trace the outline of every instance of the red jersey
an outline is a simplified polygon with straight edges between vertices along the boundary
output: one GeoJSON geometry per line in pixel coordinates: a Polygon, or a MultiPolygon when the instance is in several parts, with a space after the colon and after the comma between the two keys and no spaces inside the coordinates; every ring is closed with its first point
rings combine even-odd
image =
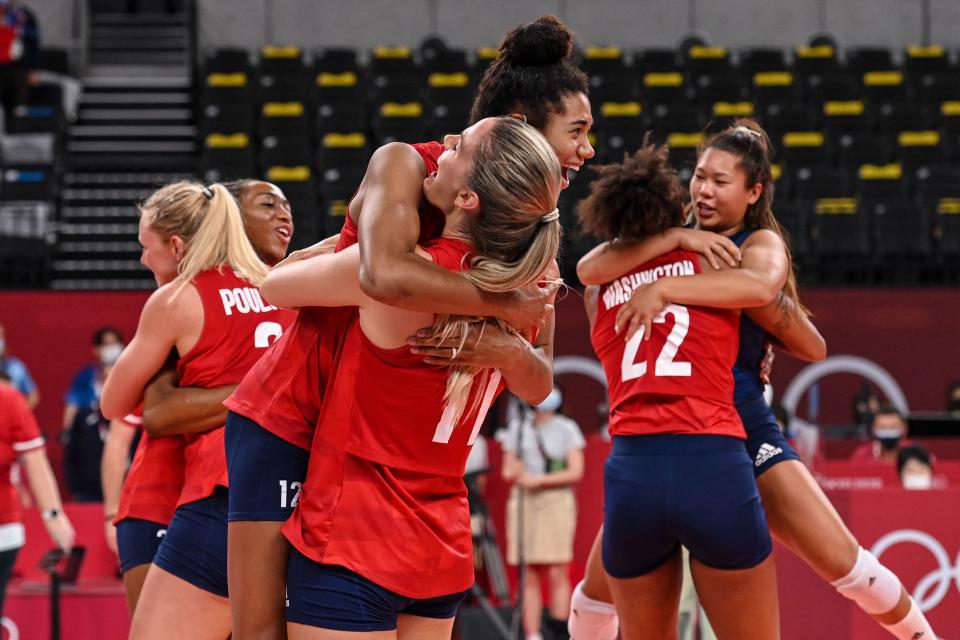
{"type": "MultiPolygon", "coordinates": [[[[116,515],[112,523],[116,524],[128,518],[139,519],[167,525],[173,517],[183,486],[185,437],[177,435],[153,438],[143,431],[133,459],[124,482],[116,515]]],[[[141,404],[133,413],[123,418],[123,422],[135,429],[142,429],[143,423],[142,414],[143,408],[141,404]]]]}
{"type": "Polygon", "coordinates": [[[17,389],[7,384],[0,383],[0,525],[21,522],[21,509],[20,498],[11,480],[11,467],[18,457],[27,452],[44,447],[44,441],[35,418],[25,399],[17,389]]]}
{"type": "Polygon", "coordinates": [[[665,433],[713,434],[745,438],[744,428],[733,404],[733,367],[738,351],[739,316],[737,311],[670,304],[654,319],[652,334],[646,341],[639,331],[628,343],[613,327],[620,305],[628,301],[635,286],[653,282],[662,277],[682,277],[700,273],[698,256],[691,252],[675,250],[646,263],[626,275],[601,287],[591,341],[606,373],[610,406],[609,427],[611,435],[643,435],[665,433]]]}
{"type": "MultiPolygon", "coordinates": [[[[295,317],[292,312],[278,309],[264,302],[257,288],[239,277],[228,267],[221,272],[215,268],[202,272],[191,281],[201,299],[204,312],[204,327],[196,344],[188,353],[181,355],[177,367],[181,386],[208,388],[238,383],[270,344],[278,338],[295,317]]],[[[186,435],[184,487],[178,504],[182,505],[210,496],[217,486],[227,486],[227,479],[223,425],[205,433],[186,435]]]]}
{"type": "MultiPolygon", "coordinates": [[[[301,310],[293,324],[253,367],[237,389],[224,403],[228,409],[253,421],[271,433],[304,450],[309,450],[314,431],[319,419],[323,390],[346,331],[356,312],[355,308],[309,308],[301,310]]],[[[445,224],[444,214],[425,202],[420,211],[420,242],[425,243],[439,237],[445,224]]],[[[437,162],[444,149],[437,141],[411,145],[422,157],[428,174],[437,169],[437,162]]],[[[341,250],[357,243],[357,226],[348,215],[344,223],[336,250],[341,250]]]]}
{"type": "MultiPolygon", "coordinates": [[[[498,370],[476,378],[468,409],[476,398],[480,403],[454,424],[451,413],[445,410],[443,398],[447,381],[446,368],[427,365],[407,348],[382,349],[367,340],[357,319],[349,329],[327,397],[311,452],[311,461],[298,507],[282,529],[296,549],[319,563],[344,566],[383,587],[409,598],[430,598],[466,590],[474,581],[471,527],[463,476],[466,460],[489,406],[503,387],[498,370]]],[[[452,270],[460,270],[468,244],[445,238],[427,247],[437,264],[452,270]]]]}

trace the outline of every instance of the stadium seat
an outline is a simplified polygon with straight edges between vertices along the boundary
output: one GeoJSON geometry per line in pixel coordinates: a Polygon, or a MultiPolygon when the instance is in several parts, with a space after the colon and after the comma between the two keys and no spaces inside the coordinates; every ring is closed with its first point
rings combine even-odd
{"type": "Polygon", "coordinates": [[[376,146],[396,141],[412,143],[422,141],[427,138],[428,124],[425,116],[423,104],[419,102],[398,103],[389,102],[379,105],[378,111],[373,120],[372,127],[376,146]]]}
{"type": "Polygon", "coordinates": [[[245,49],[237,48],[215,48],[207,51],[204,56],[202,67],[206,74],[215,73],[234,73],[238,72],[250,75],[252,69],[249,52],[245,49]]]}
{"type": "Polygon", "coordinates": [[[215,133],[207,134],[201,154],[200,167],[201,172],[207,182],[227,181],[237,179],[241,179],[256,175],[254,155],[249,136],[246,132],[215,133]]]}

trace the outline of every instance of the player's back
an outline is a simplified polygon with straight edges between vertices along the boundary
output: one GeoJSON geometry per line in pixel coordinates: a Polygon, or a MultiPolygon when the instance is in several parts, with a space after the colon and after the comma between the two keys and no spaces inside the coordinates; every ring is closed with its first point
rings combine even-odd
{"type": "MultiPolygon", "coordinates": [[[[429,598],[465,590],[472,582],[472,545],[466,491],[462,478],[466,460],[489,406],[503,387],[499,372],[477,377],[465,414],[455,424],[451,412],[443,407],[448,370],[425,364],[421,355],[411,353],[408,347],[385,350],[368,340],[357,319],[347,333],[311,452],[311,464],[299,506],[284,529],[289,539],[303,553],[318,562],[345,566],[382,586],[408,597],[429,598]]],[[[444,238],[437,243],[465,245],[444,254],[434,253],[435,262],[454,271],[470,246],[444,238]]]]}
{"type": "Polygon", "coordinates": [[[622,305],[629,300],[634,288],[654,282],[663,277],[684,277],[700,273],[699,257],[691,252],[675,250],[642,265],[620,278],[599,288],[597,315],[590,339],[604,368],[608,383],[610,407],[610,431],[612,435],[641,435],[661,433],[706,433],[744,437],[743,427],[732,406],[733,380],[731,371],[737,353],[738,311],[670,304],[654,320],[649,340],[639,332],[628,341],[615,328],[616,315],[622,305]]]}
{"type": "MultiPolygon", "coordinates": [[[[256,287],[239,277],[227,266],[221,270],[211,269],[198,274],[191,282],[198,292],[203,308],[203,329],[197,342],[189,352],[181,356],[177,366],[181,385],[206,388],[237,384],[268,347],[281,336],[284,330],[295,318],[292,312],[278,309],[265,302],[256,287]]],[[[227,485],[222,426],[206,433],[187,436],[185,481],[179,504],[183,504],[211,495],[216,485],[227,485]]]]}

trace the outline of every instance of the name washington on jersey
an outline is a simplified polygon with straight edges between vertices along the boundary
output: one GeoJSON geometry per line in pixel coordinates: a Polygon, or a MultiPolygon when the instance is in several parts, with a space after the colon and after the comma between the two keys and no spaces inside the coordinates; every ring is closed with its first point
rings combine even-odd
{"type": "Polygon", "coordinates": [[[622,304],[629,300],[634,289],[645,284],[650,284],[663,277],[672,276],[690,276],[695,275],[695,267],[692,260],[683,260],[666,264],[618,278],[608,285],[603,295],[603,302],[606,309],[622,304]]]}

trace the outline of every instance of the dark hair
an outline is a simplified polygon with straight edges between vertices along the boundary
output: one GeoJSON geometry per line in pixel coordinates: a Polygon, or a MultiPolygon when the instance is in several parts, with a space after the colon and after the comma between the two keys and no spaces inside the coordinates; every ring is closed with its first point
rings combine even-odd
{"type": "Polygon", "coordinates": [[[871,418],[871,426],[875,418],[881,415],[895,415],[905,422],[905,418],[900,410],[891,404],[882,404],[871,418]]]}
{"type": "Polygon", "coordinates": [[[622,163],[593,167],[600,176],[592,182],[590,195],[579,204],[579,219],[583,230],[601,239],[639,240],[683,223],[684,211],[684,191],[678,180],[676,171],[669,165],[669,147],[649,144],[647,135],[641,148],[632,155],[626,155],[622,163]]]}
{"type": "Polygon", "coordinates": [[[124,339],[122,333],[114,327],[110,326],[104,326],[97,329],[93,337],[92,344],[95,346],[101,346],[103,345],[107,335],[111,334],[118,338],[119,342],[123,343],[124,339]]]}
{"type": "Polygon", "coordinates": [[[960,379],[952,381],[948,387],[947,394],[949,399],[957,390],[960,390],[960,379]]]}
{"type": "Polygon", "coordinates": [[[586,74],[571,62],[573,35],[564,23],[554,16],[545,15],[532,22],[516,26],[504,38],[497,56],[484,73],[469,115],[470,125],[484,118],[522,113],[530,124],[540,130],[545,128],[550,114],[563,112],[563,100],[572,93],[588,94],[588,80],[586,74]]]}
{"type": "Polygon", "coordinates": [[[241,208],[241,215],[243,212],[241,200],[246,191],[253,185],[260,181],[253,179],[241,179],[223,183],[223,185],[234,199],[239,207],[241,208]]]}
{"type": "Polygon", "coordinates": [[[898,475],[902,475],[903,469],[907,462],[912,459],[919,461],[932,469],[932,458],[930,453],[924,446],[917,444],[913,444],[902,447],[898,452],[897,457],[897,467],[898,475]]]}
{"type": "Polygon", "coordinates": [[[810,312],[800,303],[794,267],[787,234],[779,224],[772,210],[775,186],[772,171],[773,146],[766,132],[755,120],[745,118],[736,120],[732,125],[709,138],[699,151],[700,155],[708,149],[712,148],[727,152],[739,158],[739,166],[746,174],[746,187],[749,188],[758,183],[763,187],[760,196],[754,204],[748,206],[744,219],[745,227],[749,229],[767,229],[773,231],[782,238],[788,259],[788,275],[783,291],[805,314],[810,312]]]}

